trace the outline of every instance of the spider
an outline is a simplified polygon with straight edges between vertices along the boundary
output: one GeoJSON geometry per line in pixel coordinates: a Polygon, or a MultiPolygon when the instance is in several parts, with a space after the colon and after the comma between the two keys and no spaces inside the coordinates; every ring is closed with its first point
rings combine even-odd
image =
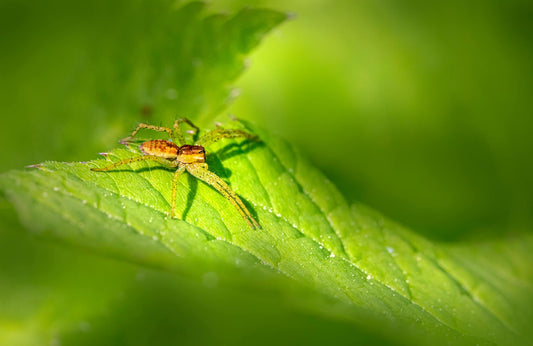
{"type": "Polygon", "coordinates": [[[243,137],[250,139],[256,139],[257,137],[239,129],[225,129],[219,126],[202,137],[193,145],[186,144],[184,137],[180,129],[180,124],[186,123],[193,128],[193,141],[200,129],[186,118],[175,120],[173,129],[166,127],[156,126],[142,123],[127,137],[119,142],[127,145],[140,129],[147,129],[167,133],[171,140],[164,140],[160,139],[145,141],[138,147],[144,155],[136,157],[125,159],[103,168],[91,168],[91,170],[101,172],[111,170],[119,166],[141,161],[152,160],[170,168],[176,168],[173,179],[170,217],[175,218],[176,196],[177,183],[180,175],[185,171],[215,188],[220,193],[233,204],[252,229],[256,229],[260,227],[236,193],[219,177],[208,169],[206,161],[206,153],[204,147],[221,139],[243,137]]]}

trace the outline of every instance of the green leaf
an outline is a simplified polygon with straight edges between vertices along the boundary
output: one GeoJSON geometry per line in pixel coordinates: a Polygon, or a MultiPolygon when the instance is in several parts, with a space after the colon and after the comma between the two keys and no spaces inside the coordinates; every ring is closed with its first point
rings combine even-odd
{"type": "MultiPolygon", "coordinates": [[[[348,204],[334,186],[287,143],[247,123],[230,122],[227,127],[242,127],[258,135],[262,142],[222,141],[208,149],[208,162],[212,171],[224,178],[246,203],[263,228],[253,231],[226,199],[210,187],[187,176],[181,176],[177,193],[178,219],[169,218],[172,172],[153,163],[142,162],[104,173],[91,171],[90,167],[102,167],[110,163],[106,160],[75,163],[45,162],[36,169],[24,172],[12,171],[1,175],[0,188],[17,210],[24,225],[35,232],[46,234],[111,255],[179,271],[198,272],[206,268],[253,270],[282,274],[354,308],[370,312],[389,322],[408,323],[417,333],[446,336],[446,340],[505,343],[517,341],[524,330],[519,321],[528,315],[519,305],[525,304],[531,287],[531,269],[521,261],[533,246],[532,237],[520,237],[511,251],[505,246],[492,250],[491,254],[500,258],[510,255],[508,262],[514,271],[484,259],[479,245],[459,247],[434,244],[363,206],[348,204]],[[477,259],[468,251],[480,251],[477,259]]],[[[115,149],[106,156],[111,161],[139,155],[138,150],[115,149]]]]}
{"type": "Polygon", "coordinates": [[[266,9],[248,8],[231,15],[209,14],[204,2],[193,2],[177,5],[174,0],[104,1],[82,5],[64,0],[51,0],[30,6],[20,3],[0,5],[0,21],[8,27],[18,27],[0,38],[0,48],[3,52],[0,67],[0,102],[3,106],[3,127],[0,145],[8,147],[17,142],[17,151],[5,152],[5,159],[0,162],[0,171],[54,158],[64,160],[78,160],[110,146],[117,138],[140,122],[169,123],[177,117],[188,117],[192,119],[211,119],[229,105],[235,97],[233,82],[246,69],[245,58],[267,33],[286,19],[287,14],[266,9]],[[26,123],[21,127],[21,118],[26,123]]]}
{"type": "MultiPolygon", "coordinates": [[[[264,227],[253,232],[226,200],[207,185],[183,175],[178,192],[180,221],[168,219],[171,172],[146,163],[107,173],[90,172],[89,167],[107,164],[102,160],[86,164],[46,162],[37,170],[7,172],[0,177],[0,192],[13,204],[26,228],[73,245],[92,248],[93,252],[149,265],[201,276],[209,284],[217,274],[239,272],[230,280],[260,280],[249,285],[261,288],[275,286],[272,274],[287,278],[276,287],[284,295],[297,295],[296,303],[324,318],[340,316],[376,335],[400,343],[417,341],[514,343],[521,335],[530,335],[533,248],[531,237],[518,234],[511,238],[459,244],[433,244],[363,206],[348,204],[332,185],[285,142],[247,124],[264,143],[226,142],[213,147],[209,159],[210,168],[232,185],[264,227]],[[320,305],[307,291],[293,293],[290,280],[303,284],[330,298],[320,305]]],[[[75,2],[55,0],[30,5],[2,4],[2,22],[9,30],[0,40],[2,51],[0,103],[7,115],[0,138],[5,149],[17,142],[17,150],[7,150],[1,164],[14,168],[48,158],[81,159],[125,136],[137,121],[169,124],[177,115],[205,119],[219,113],[233,99],[230,83],[244,70],[244,57],[268,31],[285,19],[285,15],[274,11],[246,9],[233,16],[207,15],[201,2],[176,7],[173,0],[98,2],[85,7],[75,2]]],[[[2,337],[13,335],[39,343],[60,328],[62,336],[75,331],[78,321],[91,318],[106,326],[113,324],[118,336],[125,334],[122,325],[135,311],[143,322],[147,319],[138,307],[148,299],[143,295],[129,302],[130,307],[99,316],[117,296],[107,290],[109,280],[121,294],[125,287],[138,287],[134,268],[109,270],[105,279],[96,286],[88,272],[127,265],[94,256],[72,262],[78,246],[54,247],[14,247],[9,235],[2,233],[4,264],[0,278],[2,337]],[[25,325],[20,327],[21,302],[26,308],[25,325]],[[61,249],[73,252],[53,258],[61,249]],[[76,280],[73,269],[86,280],[76,280]]],[[[166,306],[170,298],[193,296],[198,304],[217,304],[210,290],[180,289],[182,281],[166,291],[165,297],[150,316],[175,320],[174,305],[166,306]]],[[[119,148],[107,156],[113,160],[139,154],[119,148]]],[[[215,325],[235,305],[229,300],[212,320],[215,325]]],[[[131,339],[145,326],[141,321],[126,332],[131,339]]],[[[240,304],[243,316],[248,313],[246,303],[240,304]]],[[[250,306],[257,309],[258,299],[251,299],[250,306]]],[[[144,289],[154,295],[149,282],[144,289]]],[[[241,298],[240,293],[233,292],[231,298],[241,298]]],[[[0,199],[2,213],[7,202],[0,199]]],[[[301,63],[301,53],[292,59],[301,63]]],[[[334,157],[346,157],[343,150],[334,157]]]]}

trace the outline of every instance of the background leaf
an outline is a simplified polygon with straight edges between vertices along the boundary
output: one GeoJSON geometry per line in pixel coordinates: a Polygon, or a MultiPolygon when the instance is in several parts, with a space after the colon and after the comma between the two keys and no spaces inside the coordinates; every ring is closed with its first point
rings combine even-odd
{"type": "Polygon", "coordinates": [[[92,4],[72,3],[60,0],[54,0],[32,5],[6,2],[2,6],[3,22],[6,28],[17,27],[7,37],[0,41],[0,49],[5,52],[0,69],[3,79],[0,91],[0,101],[4,106],[5,121],[3,126],[10,129],[0,139],[0,144],[7,147],[11,143],[17,143],[17,152],[9,152],[2,162],[0,168],[17,167],[55,158],[63,160],[80,159],[101,151],[141,121],[172,122],[176,117],[203,118],[216,115],[233,100],[231,84],[244,69],[244,56],[258,44],[263,35],[286,18],[284,13],[258,9],[245,9],[232,16],[206,13],[204,3],[192,2],[176,7],[175,2],[166,0],[130,2],[126,1],[99,1],[92,4]],[[17,114],[24,114],[25,125],[21,124],[17,114]],[[32,140],[20,140],[29,136],[32,140]]]}

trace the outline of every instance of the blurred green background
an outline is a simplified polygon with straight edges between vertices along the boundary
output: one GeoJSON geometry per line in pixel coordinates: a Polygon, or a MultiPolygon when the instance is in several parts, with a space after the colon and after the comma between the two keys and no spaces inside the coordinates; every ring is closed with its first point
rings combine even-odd
{"type": "MultiPolygon", "coordinates": [[[[296,13],[296,17],[275,30],[250,57],[248,70],[235,83],[241,94],[225,112],[259,123],[293,143],[340,188],[348,200],[363,202],[433,240],[451,242],[474,237],[493,237],[533,229],[533,105],[533,65],[533,7],[529,1],[449,1],[445,2],[407,1],[262,1],[252,5],[296,13]]],[[[0,266],[0,339],[15,344],[102,344],[143,344],[168,340],[189,344],[249,344],[251,340],[265,344],[282,341],[306,343],[383,341],[376,334],[343,322],[296,309],[273,292],[268,296],[234,290],[222,283],[215,287],[98,256],[28,235],[22,230],[7,202],[1,199],[0,266]]],[[[83,161],[95,158],[95,153],[113,147],[138,121],[127,120],[134,111],[142,121],[143,94],[134,99],[120,83],[121,66],[127,66],[132,57],[115,46],[117,41],[135,42],[144,25],[139,22],[128,36],[114,35],[113,24],[128,16],[129,1],[72,3],[58,0],[38,2],[1,0],[0,5],[0,93],[0,144],[3,149],[0,172],[48,160],[83,161]],[[120,64],[109,64],[110,57],[121,56],[120,64]]],[[[251,2],[226,0],[210,3],[207,11],[232,13],[251,2]]]]}
{"type": "Polygon", "coordinates": [[[531,21],[533,6],[527,1],[448,1],[439,3],[420,1],[281,1],[263,1],[263,5],[296,11],[297,19],[269,38],[253,57],[250,70],[238,84],[243,93],[230,111],[240,116],[248,116],[272,129],[299,146],[339,187],[350,200],[360,201],[428,236],[444,240],[453,240],[477,231],[498,233],[513,228],[533,229],[533,107],[530,99],[533,94],[533,28],[531,21]]]}

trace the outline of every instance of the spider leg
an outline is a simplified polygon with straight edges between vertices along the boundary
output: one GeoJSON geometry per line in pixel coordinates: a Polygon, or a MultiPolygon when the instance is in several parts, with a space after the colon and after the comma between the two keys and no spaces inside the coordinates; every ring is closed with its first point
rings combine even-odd
{"type": "Polygon", "coordinates": [[[136,162],[149,160],[158,162],[162,164],[167,166],[174,167],[176,166],[176,164],[165,159],[155,156],[146,155],[144,156],[140,156],[121,160],[121,161],[116,162],[109,166],[101,168],[91,168],[92,172],[93,171],[101,172],[110,170],[122,165],[124,165],[136,162]]]}
{"type": "Polygon", "coordinates": [[[207,164],[203,163],[196,164],[189,164],[185,166],[188,172],[197,178],[205,182],[213,187],[218,191],[233,204],[241,215],[248,223],[252,229],[258,229],[261,227],[252,216],[242,201],[237,195],[222,179],[212,172],[207,169],[207,164]]]}
{"type": "Polygon", "coordinates": [[[134,131],[127,137],[119,141],[122,144],[126,144],[133,139],[133,138],[137,133],[139,130],[144,129],[148,129],[160,132],[167,132],[167,133],[172,141],[173,142],[175,142],[174,134],[172,130],[172,129],[165,127],[152,125],[141,123],[140,123],[134,131]]]}
{"type": "Polygon", "coordinates": [[[196,141],[196,139],[199,133],[199,128],[190,121],[189,119],[185,118],[176,119],[173,126],[180,145],[185,145],[186,143],[180,128],[179,124],[182,123],[186,123],[193,128],[194,128],[193,141],[196,141]]]}
{"type": "Polygon", "coordinates": [[[206,134],[195,143],[198,145],[207,146],[224,138],[233,138],[244,137],[250,139],[257,139],[257,136],[251,134],[239,129],[225,129],[221,127],[217,127],[206,134]]]}
{"type": "Polygon", "coordinates": [[[178,179],[181,174],[185,169],[185,167],[183,166],[179,166],[179,168],[175,171],[173,179],[172,188],[172,198],[171,205],[172,203],[171,210],[171,215],[170,213],[171,218],[174,218],[175,216],[176,195],[176,192],[178,179]]]}

